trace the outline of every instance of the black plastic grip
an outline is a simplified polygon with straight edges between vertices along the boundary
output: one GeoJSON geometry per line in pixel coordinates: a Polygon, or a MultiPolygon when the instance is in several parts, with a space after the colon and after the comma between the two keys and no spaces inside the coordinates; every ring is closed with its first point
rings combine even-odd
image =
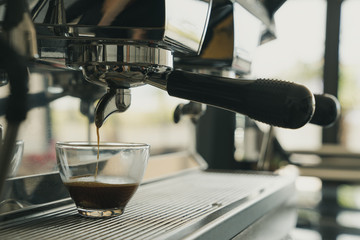
{"type": "Polygon", "coordinates": [[[183,71],[175,70],[168,75],[167,82],[167,90],[169,95],[182,98],[207,104],[233,111],[246,115],[256,120],[272,125],[281,127],[294,129],[299,128],[309,122],[313,114],[315,105],[313,94],[305,87],[298,84],[276,80],[267,80],[263,79],[253,80],[235,79],[192,73],[183,71]]]}
{"type": "Polygon", "coordinates": [[[332,95],[328,94],[321,94],[323,95],[314,94],[315,100],[315,111],[313,116],[309,123],[311,123],[325,127],[330,127],[337,122],[338,119],[340,115],[341,109],[340,104],[336,97],[332,95]]]}

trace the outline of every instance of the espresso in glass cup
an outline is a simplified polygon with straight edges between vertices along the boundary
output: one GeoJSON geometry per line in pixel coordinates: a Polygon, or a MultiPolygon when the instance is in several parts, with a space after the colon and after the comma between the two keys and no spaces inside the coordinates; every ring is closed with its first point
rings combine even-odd
{"type": "Polygon", "coordinates": [[[124,211],[125,207],[136,191],[143,177],[146,168],[149,155],[149,145],[145,144],[131,143],[104,143],[100,144],[84,142],[57,142],[56,149],[57,162],[61,178],[75,204],[80,215],[90,217],[108,217],[121,215],[124,211]]]}

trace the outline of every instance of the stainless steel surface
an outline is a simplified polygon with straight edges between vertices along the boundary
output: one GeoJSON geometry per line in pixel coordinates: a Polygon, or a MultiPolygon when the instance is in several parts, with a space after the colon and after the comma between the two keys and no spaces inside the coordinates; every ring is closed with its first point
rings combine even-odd
{"type": "Polygon", "coordinates": [[[126,88],[140,86],[145,84],[144,80],[147,75],[153,73],[163,73],[171,71],[173,68],[173,55],[171,51],[159,48],[135,45],[127,45],[105,44],[94,45],[92,44],[87,45],[83,44],[69,46],[69,56],[67,64],[71,67],[81,67],[84,75],[87,80],[94,83],[102,85],[110,85],[114,87],[119,87],[126,88]]]}
{"type": "Polygon", "coordinates": [[[54,204],[54,202],[60,202],[69,197],[68,193],[60,178],[59,172],[52,172],[50,173],[20,177],[16,177],[8,178],[5,182],[4,191],[1,197],[0,208],[0,222],[10,213],[21,213],[25,211],[31,211],[31,209],[36,209],[42,206],[54,204]]]}
{"type": "Polygon", "coordinates": [[[249,74],[251,69],[252,56],[256,48],[260,45],[275,38],[275,26],[266,11],[265,6],[258,1],[251,1],[241,0],[235,1],[215,0],[213,6],[207,32],[203,46],[199,56],[184,57],[182,56],[175,60],[175,66],[179,66],[196,71],[205,69],[209,69],[215,71],[231,70],[240,75],[249,74]]]}
{"type": "MultiPolygon", "coordinates": [[[[152,73],[161,74],[173,70],[173,51],[181,52],[195,55],[199,53],[203,42],[209,18],[212,0],[162,0],[151,2],[142,0],[130,1],[94,1],[90,2],[79,0],[55,0],[53,1],[34,1],[29,5],[39,41],[39,59],[34,61],[42,65],[67,67],[75,69],[82,69],[85,77],[88,81],[113,88],[129,88],[145,84],[145,78],[152,73]]],[[[129,96],[122,99],[130,100],[129,96]]]]}
{"type": "MultiPolygon", "coordinates": [[[[173,67],[173,51],[182,52],[195,55],[199,53],[204,39],[212,2],[211,0],[159,0],[151,2],[142,0],[130,1],[95,1],[89,2],[81,0],[59,0],[49,1],[40,0],[36,1],[29,1],[31,16],[35,26],[38,40],[39,58],[33,62],[42,67],[46,67],[83,69],[84,75],[89,81],[103,85],[114,85],[118,87],[126,88],[143,85],[145,76],[149,73],[159,73],[170,71],[173,67]]],[[[4,15],[0,5],[0,21],[5,19],[4,15]]]]}
{"type": "Polygon", "coordinates": [[[162,180],[141,185],[138,191],[128,205],[123,215],[115,218],[95,220],[83,218],[77,215],[75,206],[71,204],[0,223],[0,234],[4,240],[17,238],[26,239],[157,239],[228,239],[233,237],[261,216],[285,202],[293,193],[293,182],[290,178],[273,175],[218,172],[209,172],[193,171],[162,180]]]}
{"type": "Polygon", "coordinates": [[[294,202],[290,201],[287,205],[274,209],[269,213],[265,215],[253,224],[231,240],[235,240],[289,240],[293,240],[298,239],[288,236],[290,231],[291,232],[296,225],[297,217],[297,210],[294,202]]]}
{"type": "MultiPolygon", "coordinates": [[[[90,2],[81,0],[38,0],[34,1],[29,1],[30,10],[32,19],[35,24],[36,29],[39,40],[39,53],[41,58],[47,58],[47,53],[59,52],[58,56],[66,53],[65,49],[68,44],[67,40],[84,42],[89,41],[94,44],[95,43],[111,42],[137,44],[147,46],[152,45],[161,48],[168,49],[195,54],[200,51],[208,20],[212,1],[208,0],[158,0],[151,2],[142,0],[117,2],[103,1],[94,1],[90,2]],[[122,2],[128,2],[127,6],[121,6],[122,2]],[[113,14],[112,18],[105,19],[109,14],[113,14]]],[[[1,21],[4,16],[0,16],[1,21]]]]}

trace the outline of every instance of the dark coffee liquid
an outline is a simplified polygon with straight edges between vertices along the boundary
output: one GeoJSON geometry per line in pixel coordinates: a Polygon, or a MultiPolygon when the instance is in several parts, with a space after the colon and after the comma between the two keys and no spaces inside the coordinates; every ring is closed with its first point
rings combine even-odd
{"type": "Polygon", "coordinates": [[[70,194],[75,203],[78,207],[90,209],[111,209],[116,208],[123,209],[127,203],[135,192],[138,186],[138,183],[115,184],[111,183],[105,183],[94,181],[83,181],[79,180],[81,181],[76,181],[65,183],[66,188],[67,187],[70,194]]]}

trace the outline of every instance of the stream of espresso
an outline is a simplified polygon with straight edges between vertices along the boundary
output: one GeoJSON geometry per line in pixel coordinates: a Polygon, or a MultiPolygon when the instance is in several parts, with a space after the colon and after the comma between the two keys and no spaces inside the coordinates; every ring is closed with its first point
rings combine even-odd
{"type": "Polygon", "coordinates": [[[97,139],[97,147],[98,145],[97,158],[96,166],[95,175],[95,181],[98,173],[98,171],[99,158],[100,150],[100,140],[99,127],[96,127],[97,139]]]}

